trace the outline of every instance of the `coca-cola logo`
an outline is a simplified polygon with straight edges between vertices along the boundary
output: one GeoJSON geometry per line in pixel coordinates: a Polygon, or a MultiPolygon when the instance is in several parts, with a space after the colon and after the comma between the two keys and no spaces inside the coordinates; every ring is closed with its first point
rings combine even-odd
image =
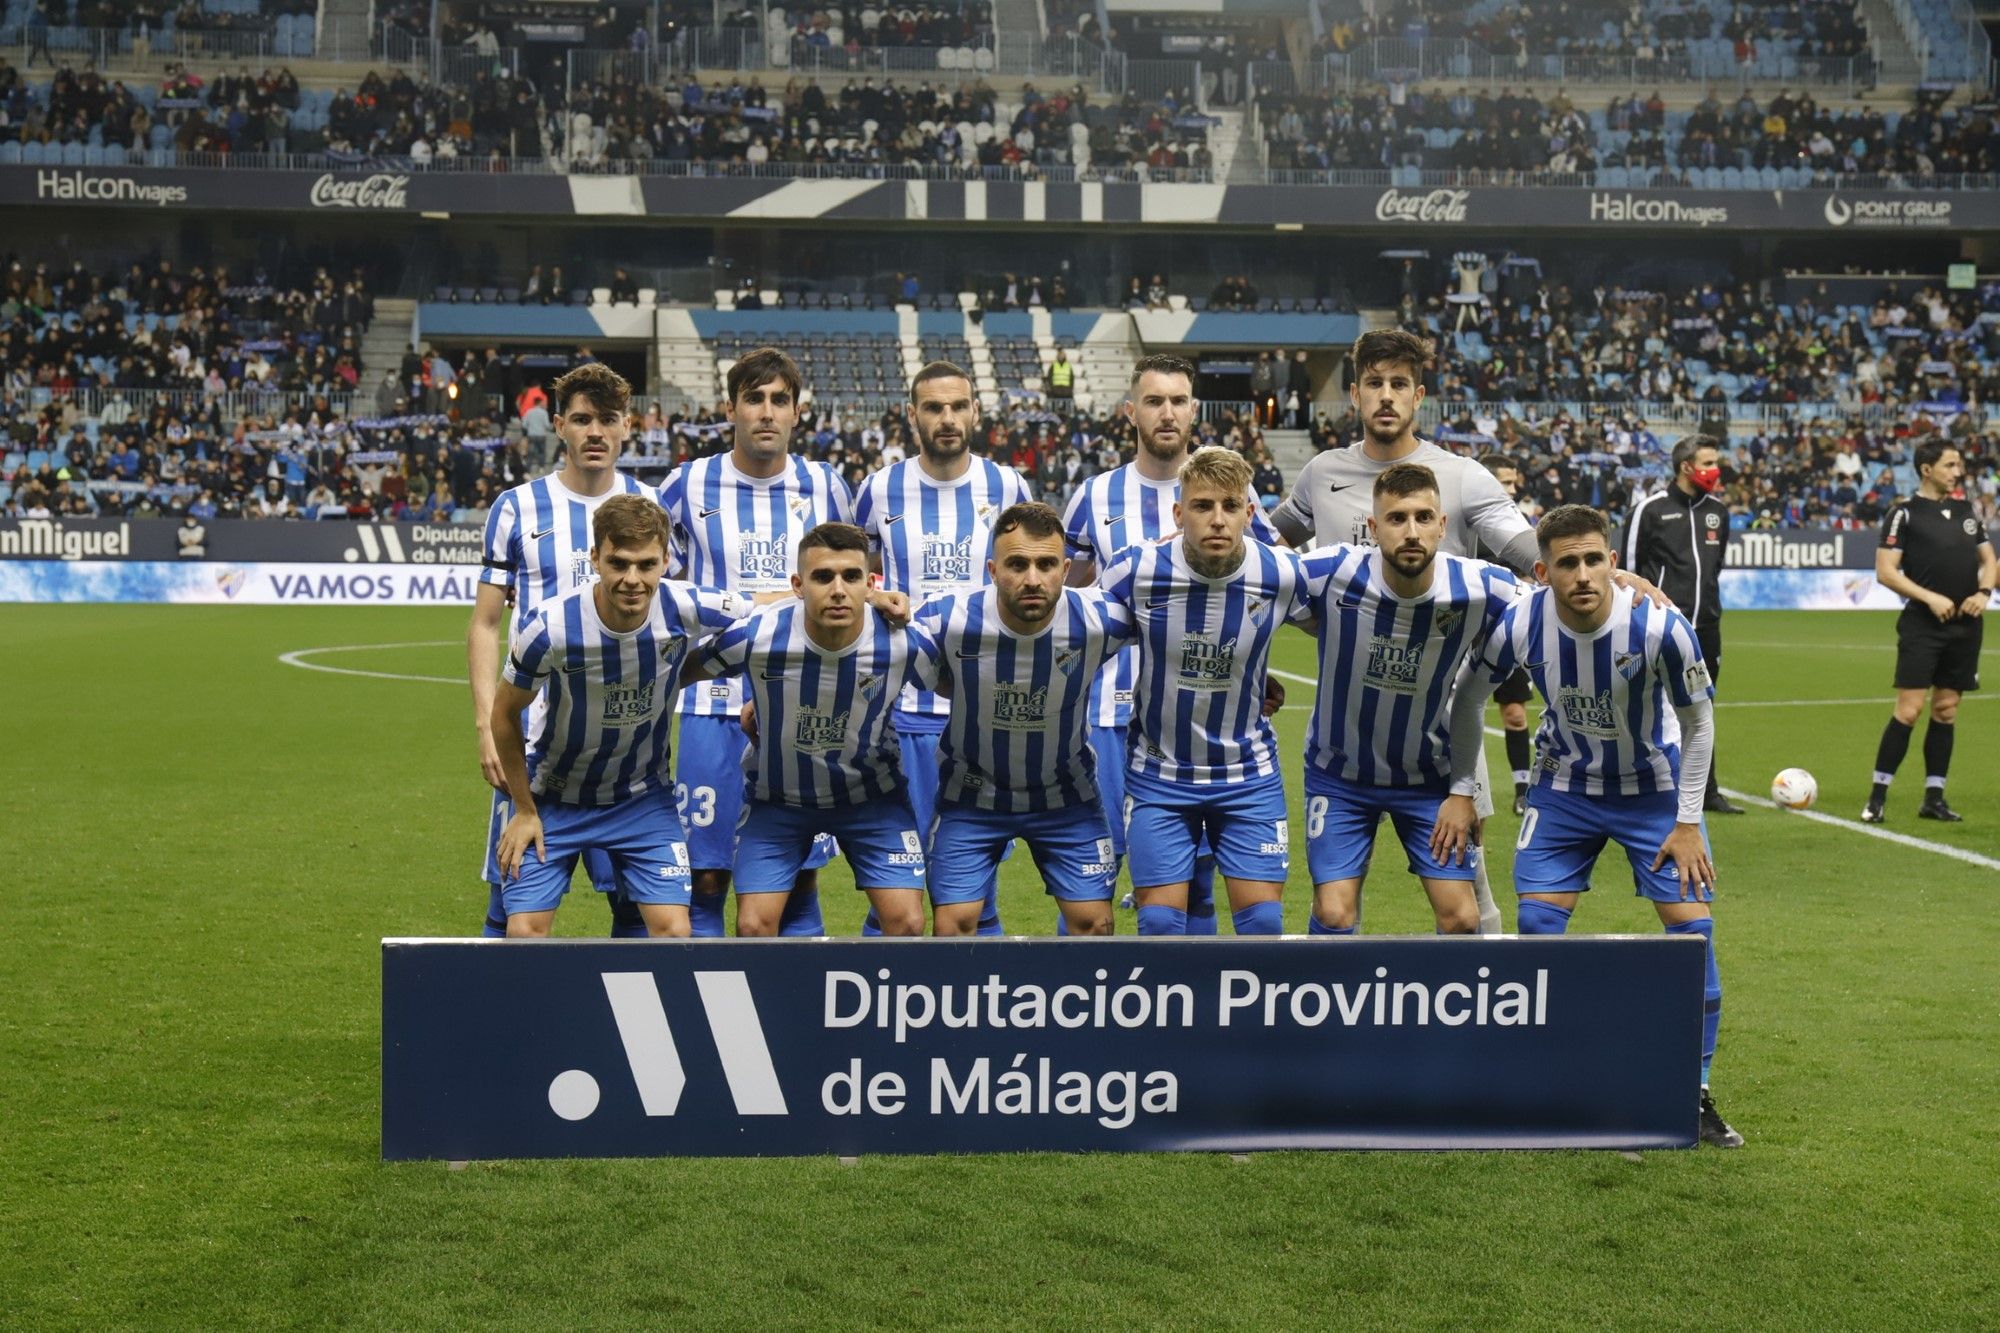
{"type": "Polygon", "coordinates": [[[402,209],[406,207],[406,192],[409,180],[407,175],[379,173],[360,178],[340,179],[328,172],[314,182],[310,194],[310,204],[317,208],[329,207],[383,209],[402,209]]]}
{"type": "Polygon", "coordinates": [[[1391,187],[1379,197],[1374,211],[1378,221],[1461,223],[1466,222],[1469,191],[1439,188],[1422,194],[1403,194],[1391,187]]]}

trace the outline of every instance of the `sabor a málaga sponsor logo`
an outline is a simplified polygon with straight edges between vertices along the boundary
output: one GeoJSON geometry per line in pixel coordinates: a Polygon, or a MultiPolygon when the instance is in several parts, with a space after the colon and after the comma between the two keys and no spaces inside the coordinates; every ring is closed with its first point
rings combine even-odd
{"type": "Polygon", "coordinates": [[[1590,221],[1618,224],[1660,224],[1704,227],[1727,224],[1729,218],[1728,208],[1720,205],[1687,204],[1674,199],[1651,198],[1627,192],[1593,191],[1590,200],[1590,221]]]}
{"type": "Polygon", "coordinates": [[[1374,212],[1378,221],[1422,222],[1427,223],[1465,223],[1468,219],[1469,190],[1438,188],[1425,193],[1404,194],[1393,188],[1384,191],[1377,201],[1374,212]]]}
{"type": "Polygon", "coordinates": [[[394,210],[407,208],[406,195],[409,177],[401,174],[377,173],[364,177],[341,179],[329,172],[315,180],[310,192],[310,204],[317,209],[330,207],[394,210]]]}
{"type": "Polygon", "coordinates": [[[184,186],[145,183],[130,177],[87,174],[81,171],[43,170],[36,173],[37,198],[44,200],[102,202],[130,202],[162,206],[187,202],[188,193],[184,186]]]}
{"type": "Polygon", "coordinates": [[[1829,194],[1823,206],[1823,218],[1832,227],[1949,227],[1952,221],[1953,204],[1949,200],[1929,197],[1863,198],[1844,200],[1837,194],[1829,194]]]}

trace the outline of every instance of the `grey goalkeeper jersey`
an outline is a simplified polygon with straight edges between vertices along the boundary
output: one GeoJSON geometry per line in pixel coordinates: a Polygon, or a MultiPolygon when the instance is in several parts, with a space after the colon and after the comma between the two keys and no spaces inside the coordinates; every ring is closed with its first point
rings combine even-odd
{"type": "MultiPolygon", "coordinates": [[[[1531,527],[1497,480],[1473,459],[1455,454],[1429,441],[1420,441],[1412,453],[1393,462],[1418,463],[1431,469],[1437,476],[1447,522],[1442,553],[1485,559],[1525,572],[1532,569],[1537,552],[1531,527]]],[[[1372,487],[1377,476],[1393,464],[1370,457],[1360,443],[1319,453],[1300,472],[1290,495],[1272,514],[1273,522],[1286,534],[1303,529],[1315,547],[1339,544],[1374,545],[1367,523],[1373,511],[1372,487]]]]}

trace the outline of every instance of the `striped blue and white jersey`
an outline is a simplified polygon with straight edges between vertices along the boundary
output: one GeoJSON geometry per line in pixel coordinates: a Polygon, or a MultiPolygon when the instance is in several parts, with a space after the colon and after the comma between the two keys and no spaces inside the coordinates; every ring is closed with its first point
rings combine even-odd
{"type": "Polygon", "coordinates": [[[1242,563],[1229,576],[1211,581],[1188,566],[1182,538],[1130,549],[1105,571],[1105,593],[1133,615],[1138,657],[1132,721],[1137,730],[1128,751],[1131,772],[1184,786],[1235,783],[1277,772],[1274,731],[1261,713],[1272,637],[1287,620],[1310,617],[1310,581],[1302,558],[1291,550],[1248,540],[1242,563]]]}
{"type": "MultiPolygon", "coordinates": [[[[1159,539],[1177,530],[1173,509],[1179,498],[1179,480],[1153,481],[1129,463],[1090,479],[1074,493],[1063,518],[1067,551],[1072,558],[1090,558],[1096,563],[1102,584],[1103,571],[1128,548],[1159,539]]],[[[1124,726],[1130,721],[1137,665],[1136,648],[1120,654],[1096,690],[1093,725],[1104,727],[1124,726]]],[[[1273,545],[1283,545],[1252,494],[1251,539],[1273,545]]]]}
{"type": "Polygon", "coordinates": [[[1527,671],[1547,704],[1536,739],[1540,761],[1537,780],[1555,789],[1588,795],[1657,793],[1677,790],[1680,728],[1673,710],[1713,696],[1712,682],[1691,625],[1678,610],[1660,608],[1614,585],[1609,616],[1595,634],[1579,635],[1562,624],[1552,588],[1538,588],[1508,609],[1481,649],[1481,659],[1497,681],[1518,667],[1527,671]]]}
{"type": "Polygon", "coordinates": [[[1514,575],[1498,566],[1445,554],[1435,556],[1428,590],[1407,601],[1387,587],[1382,552],[1374,546],[1332,546],[1304,557],[1312,584],[1311,609],[1319,622],[1318,687],[1306,741],[1306,763],[1355,784],[1402,786],[1449,782],[1450,703],[1454,684],[1470,653],[1482,646],[1521,591],[1514,575]]]}
{"type": "Polygon", "coordinates": [[[903,789],[900,749],[889,724],[894,702],[904,685],[936,689],[938,648],[928,632],[918,625],[896,628],[867,608],[856,641],[840,651],[821,648],[807,633],[805,603],[796,600],[764,607],[722,633],[704,650],[715,669],[743,678],[757,711],[759,738],[747,754],[752,796],[764,801],[818,808],[856,804],[903,789]]]}
{"type": "Polygon", "coordinates": [[[1133,636],[1131,612],[1095,589],[1065,589],[1046,626],[1034,636],[1019,636],[1002,622],[997,590],[989,587],[936,597],[919,607],[915,619],[930,632],[938,647],[940,674],[952,682],[950,721],[939,743],[940,799],[1003,813],[1036,812],[1087,804],[1097,800],[1096,757],[1089,743],[1091,685],[1111,657],[1133,636]]]}
{"type": "Polygon", "coordinates": [[[480,582],[513,590],[515,603],[513,630],[518,633],[530,614],[542,603],[594,582],[596,576],[588,555],[592,543],[591,524],[595,511],[610,495],[632,493],[651,496],[652,490],[625,472],[617,472],[612,488],[602,496],[588,497],[573,493],[552,474],[508,489],[490,508],[485,528],[480,582]]]}
{"type": "MultiPolygon", "coordinates": [[[[866,531],[880,554],[883,587],[907,594],[914,604],[943,593],[986,585],[994,519],[1006,508],[1032,497],[1029,486],[1016,470],[973,454],[966,472],[954,482],[938,482],[925,473],[917,459],[906,459],[874,473],[863,484],[854,506],[854,523],[866,531]]],[[[904,720],[935,719],[934,724],[903,725],[904,730],[940,731],[951,711],[950,702],[930,692],[906,691],[897,708],[904,720]]]]}
{"type": "MultiPolygon", "coordinates": [[[[669,516],[673,545],[669,563],[674,574],[697,585],[721,588],[751,596],[789,588],[801,536],[824,521],[849,521],[853,509],[846,484],[828,464],[788,455],[785,469],[772,478],[752,478],[737,470],[728,452],[687,462],[668,477],[657,497],[669,516]]],[[[711,681],[689,687],[680,703],[682,714],[735,717],[745,696],[731,681],[711,681]]]]}
{"type": "Polygon", "coordinates": [[[502,674],[509,683],[530,692],[546,685],[546,705],[534,723],[527,756],[533,791],[548,799],[575,805],[605,806],[653,791],[672,789],[669,698],[691,645],[707,633],[725,628],[750,611],[749,599],[733,594],[663,580],[647,620],[629,633],[608,629],[597,611],[594,588],[582,587],[537,607],[514,639],[502,674]]]}

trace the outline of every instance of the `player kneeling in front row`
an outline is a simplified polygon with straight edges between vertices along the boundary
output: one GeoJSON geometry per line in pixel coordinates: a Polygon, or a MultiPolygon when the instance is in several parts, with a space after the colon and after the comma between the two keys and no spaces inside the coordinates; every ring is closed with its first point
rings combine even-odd
{"type": "Polygon", "coordinates": [[[737,828],[734,875],[738,936],[774,936],[789,895],[819,833],[836,836],[886,935],[920,935],[924,925],[925,856],[901,770],[890,714],[903,687],[937,688],[937,647],[919,626],[897,626],[869,604],[866,534],[850,524],[824,521],[801,537],[792,585],[798,599],[762,608],[702,646],[684,672],[688,682],[741,676],[753,705],[758,735],[748,752],[748,795],[737,828]]]}
{"type": "Polygon", "coordinates": [[[1435,817],[1450,780],[1450,702],[1453,685],[1472,648],[1481,645],[1519,593],[1514,575],[1498,566],[1439,552],[1448,525],[1436,473],[1423,464],[1395,463],[1375,476],[1369,531],[1377,545],[1333,547],[1306,557],[1319,636],[1319,683],[1306,743],[1305,784],[1309,865],[1316,893],[1308,933],[1350,936],[1359,926],[1361,890],[1375,846],[1377,824],[1387,814],[1432,905],[1438,934],[1477,934],[1481,917],[1474,889],[1477,845],[1450,862],[1435,855],[1435,817]]]}
{"type": "Polygon", "coordinates": [[[1131,634],[1130,614],[1095,590],[1065,588],[1068,569],[1061,517],[1045,504],[1027,502],[1010,506],[995,519],[989,586],[937,596],[919,608],[916,619],[937,641],[941,693],[950,696],[950,715],[939,745],[940,786],[930,841],[930,885],[938,936],[975,934],[988,885],[1005,849],[1016,836],[1026,841],[1071,935],[1109,935],[1112,931],[1111,899],[1118,866],[1096,779],[1096,758],[1088,738],[1092,684],[1131,634]]]}
{"type": "Polygon", "coordinates": [[[1657,608],[1610,583],[1614,561],[1607,518],[1587,505],[1565,505],[1548,512],[1539,523],[1537,575],[1546,585],[1511,606],[1487,640],[1452,707],[1452,790],[1438,813],[1441,846],[1448,853],[1468,840],[1474,820],[1471,792],[1486,700],[1494,684],[1518,667],[1526,668],[1546,704],[1538,745],[1542,758],[1523,818],[1514,865],[1520,934],[1563,934],[1605,843],[1616,840],[1626,851],[1638,893],[1650,899],[1668,933],[1701,936],[1707,946],[1699,1128],[1701,1141],[1720,1147],[1740,1147],[1743,1140],[1719,1115],[1707,1086],[1722,1002],[1713,946],[1713,870],[1702,820],[1713,734],[1712,685],[1691,625],[1678,611],[1657,608]]]}
{"type": "Polygon", "coordinates": [[[515,636],[494,701],[490,723],[513,809],[500,836],[497,856],[509,938],[545,938],[580,857],[593,851],[607,855],[622,892],[638,906],[651,936],[687,936],[690,881],[687,852],[673,797],[669,709],[680,667],[696,637],[731,624],[750,604],[733,594],[662,582],[667,560],[667,517],[648,497],[616,494],[595,510],[590,558],[599,580],[538,607],[515,636]],[[531,743],[524,737],[520,718],[544,684],[549,697],[545,719],[531,743]]]}
{"type": "Polygon", "coordinates": [[[1309,587],[1303,559],[1294,552],[1244,540],[1250,520],[1250,465],[1230,449],[1211,447],[1195,452],[1181,470],[1181,495],[1173,510],[1181,536],[1129,549],[1109,566],[1102,579],[1108,597],[1130,613],[1139,650],[1127,792],[1127,842],[1141,935],[1186,935],[1188,885],[1204,831],[1223,874],[1237,935],[1282,934],[1282,892],[1289,866],[1288,806],[1272,728],[1263,712],[1272,637],[1287,620],[1306,617],[1309,587]]]}

